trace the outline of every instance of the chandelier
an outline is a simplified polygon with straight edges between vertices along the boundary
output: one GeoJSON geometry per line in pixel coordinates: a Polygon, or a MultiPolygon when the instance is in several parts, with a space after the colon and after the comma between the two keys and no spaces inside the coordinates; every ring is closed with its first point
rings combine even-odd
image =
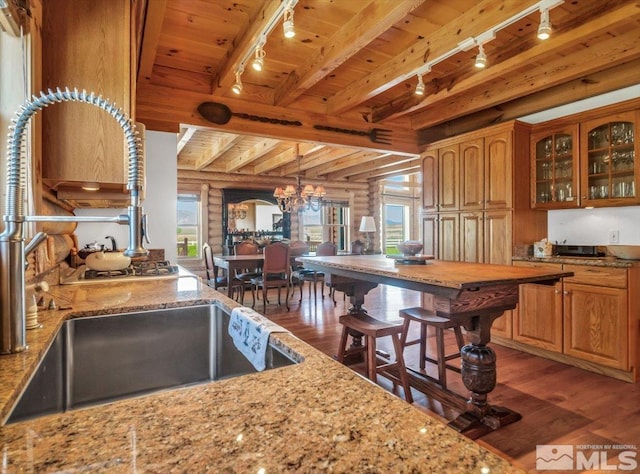
{"type": "Polygon", "coordinates": [[[307,210],[318,211],[322,205],[323,198],[326,194],[324,187],[320,184],[314,188],[310,183],[302,187],[299,175],[296,186],[288,185],[284,188],[280,187],[276,188],[273,195],[276,197],[278,206],[281,211],[285,213],[298,213],[307,210]]]}
{"type": "Polygon", "coordinates": [[[229,209],[231,216],[235,219],[245,219],[247,216],[248,207],[245,203],[235,204],[230,204],[229,209]]]}

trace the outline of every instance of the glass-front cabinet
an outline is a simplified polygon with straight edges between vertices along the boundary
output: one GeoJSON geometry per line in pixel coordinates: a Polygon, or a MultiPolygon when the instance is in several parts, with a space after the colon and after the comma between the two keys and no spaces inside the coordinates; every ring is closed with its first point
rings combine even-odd
{"type": "Polygon", "coordinates": [[[532,174],[534,181],[532,188],[532,207],[544,209],[573,208],[579,206],[578,191],[578,169],[579,164],[578,155],[577,133],[578,127],[574,125],[562,129],[542,131],[532,134],[532,174]]]}
{"type": "Polygon", "coordinates": [[[638,112],[629,112],[586,122],[581,125],[581,146],[583,158],[581,169],[581,188],[582,206],[590,206],[599,207],[606,206],[627,205],[640,202],[637,190],[638,181],[636,161],[638,147],[637,142],[638,112]]]}

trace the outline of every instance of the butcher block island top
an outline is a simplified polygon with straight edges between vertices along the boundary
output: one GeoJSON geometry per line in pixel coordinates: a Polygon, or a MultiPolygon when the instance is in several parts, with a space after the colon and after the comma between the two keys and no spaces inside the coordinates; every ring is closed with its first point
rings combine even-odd
{"type": "MultiPolygon", "coordinates": [[[[524,472],[420,410],[375,385],[288,333],[275,333],[271,336],[276,344],[303,358],[302,363],[235,378],[182,388],[43,417],[0,427],[0,444],[3,455],[3,471],[12,472],[257,472],[264,467],[266,473],[289,471],[302,472],[524,472]]],[[[191,276],[173,279],[54,287],[50,292],[61,309],[40,312],[41,329],[29,331],[27,337],[30,348],[28,352],[0,357],[0,409],[4,419],[63,321],[71,317],[220,302],[227,312],[238,304],[191,276]]]]}

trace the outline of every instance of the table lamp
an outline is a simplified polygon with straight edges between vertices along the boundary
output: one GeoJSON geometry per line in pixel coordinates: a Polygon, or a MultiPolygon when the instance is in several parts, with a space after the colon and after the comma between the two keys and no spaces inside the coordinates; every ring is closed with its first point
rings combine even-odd
{"type": "Polygon", "coordinates": [[[359,231],[365,233],[366,239],[366,248],[365,253],[369,254],[374,252],[371,245],[371,233],[376,231],[375,221],[373,216],[362,216],[359,231]]]}

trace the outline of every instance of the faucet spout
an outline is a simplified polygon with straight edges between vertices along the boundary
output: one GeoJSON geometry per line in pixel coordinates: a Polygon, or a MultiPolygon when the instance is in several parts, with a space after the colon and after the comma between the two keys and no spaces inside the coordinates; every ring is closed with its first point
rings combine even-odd
{"type": "Polygon", "coordinates": [[[26,324],[26,311],[25,276],[26,254],[37,246],[45,236],[36,236],[25,250],[24,221],[69,221],[112,221],[129,224],[129,246],[125,252],[126,256],[144,256],[148,254],[142,243],[144,218],[140,195],[144,182],[144,172],[142,147],[134,125],[124,112],[99,95],[82,91],[56,88],[56,91],[41,92],[39,96],[34,96],[21,107],[9,128],[8,156],[6,184],[5,227],[0,237],[0,353],[5,354],[23,351],[27,349],[25,328],[26,324]],[[67,101],[86,103],[98,107],[113,117],[123,130],[128,147],[128,179],[127,186],[131,199],[127,216],[120,216],[115,219],[77,217],[73,216],[25,216],[25,202],[26,164],[21,155],[26,127],[32,116],[45,107],[67,101]]]}

